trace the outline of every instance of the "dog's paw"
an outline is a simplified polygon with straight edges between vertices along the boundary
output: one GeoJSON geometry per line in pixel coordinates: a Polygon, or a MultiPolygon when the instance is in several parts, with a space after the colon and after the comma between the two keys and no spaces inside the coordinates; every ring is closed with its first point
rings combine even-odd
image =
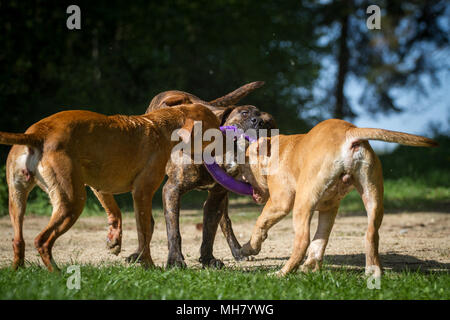
{"type": "Polygon", "coordinates": [[[225,268],[225,265],[221,260],[213,258],[208,263],[207,267],[216,269],[220,269],[225,268]]]}
{"type": "Polygon", "coordinates": [[[283,270],[278,270],[280,271],[272,272],[268,273],[268,275],[269,277],[280,278],[284,277],[286,275],[281,271],[283,270]]]}
{"type": "Polygon", "coordinates": [[[252,256],[246,256],[240,253],[240,252],[239,250],[239,254],[234,255],[235,262],[236,261],[253,261],[254,259],[254,257],[252,256]]]}
{"type": "Polygon", "coordinates": [[[257,255],[259,252],[259,250],[252,248],[249,242],[245,243],[240,250],[240,255],[247,257],[253,255],[257,255]]]}
{"type": "Polygon", "coordinates": [[[213,257],[213,258],[208,259],[204,259],[200,258],[199,261],[202,264],[203,268],[208,268],[221,269],[225,267],[225,264],[220,260],[213,257]]]}
{"type": "Polygon", "coordinates": [[[127,263],[136,263],[140,262],[139,263],[143,262],[143,260],[140,253],[134,253],[132,254],[125,259],[127,263]]]}
{"type": "Polygon", "coordinates": [[[240,248],[235,248],[232,250],[232,254],[236,262],[237,261],[250,261],[254,260],[254,257],[252,256],[247,256],[245,255],[241,252],[242,248],[243,247],[238,247],[240,248]]]}
{"type": "Polygon", "coordinates": [[[106,241],[106,245],[108,249],[111,254],[118,255],[121,251],[121,243],[120,239],[114,238],[116,239],[112,239],[112,240],[107,237],[106,241]]]}
{"type": "Polygon", "coordinates": [[[381,277],[382,273],[383,273],[382,269],[378,266],[374,265],[369,265],[371,266],[366,266],[365,271],[365,275],[367,276],[371,276],[375,278],[377,278],[381,277]]]}
{"type": "Polygon", "coordinates": [[[134,253],[132,254],[126,258],[126,262],[131,264],[140,263],[142,267],[147,268],[145,269],[156,268],[155,264],[154,263],[151,258],[152,257],[143,257],[141,253],[134,253]]]}
{"type": "Polygon", "coordinates": [[[24,259],[19,259],[21,260],[15,260],[12,265],[12,269],[13,271],[17,271],[20,268],[25,268],[24,259]]]}
{"type": "Polygon", "coordinates": [[[319,271],[321,269],[322,261],[319,261],[315,259],[309,259],[300,267],[300,271],[304,273],[315,272],[319,271]]]}
{"type": "Polygon", "coordinates": [[[187,268],[187,265],[183,259],[179,258],[169,258],[167,261],[166,268],[187,268]]]}

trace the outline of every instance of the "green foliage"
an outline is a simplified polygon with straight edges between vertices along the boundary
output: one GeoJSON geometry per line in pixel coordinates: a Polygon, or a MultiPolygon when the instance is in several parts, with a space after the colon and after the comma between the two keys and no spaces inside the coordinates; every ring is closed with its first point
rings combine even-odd
{"type": "Polygon", "coordinates": [[[316,35],[310,31],[312,19],[311,12],[296,0],[274,2],[221,0],[217,1],[192,1],[182,0],[163,2],[138,0],[133,2],[85,1],[79,4],[82,12],[82,28],[77,31],[67,30],[65,23],[68,16],[59,1],[36,1],[34,6],[23,1],[14,0],[2,3],[0,25],[0,53],[0,112],[9,116],[0,118],[1,131],[22,132],[33,123],[51,114],[68,109],[87,109],[108,114],[143,114],[153,96],[162,91],[176,89],[190,92],[204,99],[214,99],[250,81],[265,80],[267,86],[252,95],[251,103],[273,113],[283,130],[305,125],[297,116],[301,104],[311,97],[311,89],[318,74],[319,62],[314,54],[316,35]]]}
{"type": "Polygon", "coordinates": [[[153,299],[257,299],[398,299],[439,299],[448,300],[450,296],[448,288],[450,284],[450,275],[446,273],[396,272],[388,271],[383,275],[379,290],[371,290],[367,288],[367,281],[362,271],[354,271],[343,269],[328,269],[325,263],[323,271],[307,274],[297,273],[282,279],[267,276],[268,272],[276,269],[260,269],[251,271],[235,270],[195,270],[191,269],[147,270],[140,267],[108,266],[101,267],[89,265],[81,266],[81,290],[68,290],[66,286],[67,278],[71,275],[64,272],[57,274],[50,274],[47,270],[34,266],[14,272],[7,268],[0,269],[0,299],[153,299]]]}

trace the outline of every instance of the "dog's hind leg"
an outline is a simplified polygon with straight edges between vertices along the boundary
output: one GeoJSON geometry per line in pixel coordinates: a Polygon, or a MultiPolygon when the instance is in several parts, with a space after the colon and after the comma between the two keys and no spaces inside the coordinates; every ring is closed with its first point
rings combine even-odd
{"type": "Polygon", "coordinates": [[[203,211],[203,232],[202,243],[200,251],[201,256],[199,261],[201,262],[203,266],[220,268],[224,266],[223,262],[213,257],[213,249],[214,241],[219,223],[224,213],[228,206],[228,194],[226,190],[220,186],[217,186],[208,192],[208,197],[204,204],[203,211]]]}
{"type": "Polygon", "coordinates": [[[106,241],[107,246],[111,253],[115,255],[119,254],[121,250],[122,238],[122,215],[121,211],[116,202],[112,194],[102,193],[92,188],[91,188],[94,193],[99,201],[106,212],[108,217],[108,222],[109,228],[106,241]]]}
{"type": "Polygon", "coordinates": [[[383,202],[383,181],[381,165],[380,161],[372,150],[370,161],[372,165],[362,167],[358,174],[358,178],[355,182],[355,186],[362,198],[368,217],[368,228],[365,236],[366,258],[366,274],[371,275],[380,276],[382,271],[379,255],[379,229],[381,225],[384,213],[383,202]]]}
{"type": "Polygon", "coordinates": [[[36,184],[33,182],[28,182],[24,183],[16,180],[21,178],[16,176],[15,178],[13,173],[10,179],[8,179],[9,191],[9,213],[14,232],[13,244],[14,258],[12,266],[14,270],[24,265],[25,253],[25,242],[23,236],[23,222],[26,209],[26,204],[29,193],[36,184]]]}
{"type": "Polygon", "coordinates": [[[232,227],[232,223],[228,213],[228,195],[227,199],[222,202],[222,209],[223,213],[222,217],[220,221],[220,226],[223,233],[226,239],[233,256],[236,261],[240,261],[249,259],[241,253],[241,246],[236,238],[232,227]]]}
{"type": "Polygon", "coordinates": [[[36,184],[34,175],[29,169],[27,165],[27,161],[29,157],[29,153],[22,153],[24,147],[20,146],[14,146],[9,153],[6,170],[6,175],[9,193],[9,213],[14,232],[14,237],[12,241],[14,256],[12,267],[15,270],[24,265],[25,253],[25,242],[23,236],[23,222],[26,209],[26,205],[29,194],[36,184]]]}
{"type": "Polygon", "coordinates": [[[319,211],[318,224],[316,232],[313,240],[310,245],[308,249],[307,255],[307,259],[301,267],[302,272],[313,271],[318,271],[321,267],[324,254],[335,219],[336,215],[338,211],[338,206],[329,210],[323,210],[319,211]]]}
{"type": "Polygon", "coordinates": [[[47,226],[35,239],[35,246],[49,271],[59,270],[52,256],[52,248],[57,238],[66,232],[76,221],[82,212],[87,198],[85,186],[81,179],[81,175],[75,164],[70,160],[69,156],[62,153],[57,153],[47,157],[41,161],[45,170],[43,175],[43,179],[47,188],[53,208],[52,216],[47,226]]]}

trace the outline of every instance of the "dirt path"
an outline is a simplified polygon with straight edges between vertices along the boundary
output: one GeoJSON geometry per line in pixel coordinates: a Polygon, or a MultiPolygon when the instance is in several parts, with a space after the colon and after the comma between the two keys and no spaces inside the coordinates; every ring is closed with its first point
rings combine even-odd
{"type": "MultiPolygon", "coordinates": [[[[412,269],[450,271],[450,215],[442,213],[409,213],[407,214],[386,214],[380,232],[380,251],[383,264],[388,269],[402,270],[407,268],[412,269]]],[[[105,217],[83,217],[64,235],[57,242],[54,249],[54,256],[57,263],[68,263],[72,261],[99,264],[115,262],[124,263],[125,258],[133,252],[137,245],[134,216],[125,215],[122,252],[117,256],[111,255],[106,249],[105,242],[107,226],[105,217]]],[[[364,264],[364,236],[367,220],[366,216],[338,216],[326,252],[325,263],[332,266],[344,266],[352,268],[361,268],[364,264]]],[[[218,234],[215,245],[215,256],[223,260],[228,267],[237,266],[248,268],[276,266],[282,265],[288,258],[291,252],[293,237],[292,223],[290,214],[271,230],[261,252],[253,261],[239,262],[234,261],[222,234],[218,234]]],[[[195,223],[185,221],[181,226],[184,254],[189,267],[199,267],[198,259],[202,232],[196,229],[195,223]]],[[[31,262],[42,264],[33,244],[34,237],[44,228],[48,221],[48,217],[27,216],[25,220],[26,259],[31,262]]],[[[153,259],[157,265],[164,266],[167,256],[167,238],[163,219],[157,219],[155,230],[151,246],[153,259]]],[[[0,222],[0,266],[10,265],[13,255],[11,241],[13,235],[9,217],[1,217],[0,222]]],[[[234,229],[239,241],[243,243],[249,239],[254,221],[234,223],[234,229]]],[[[313,219],[312,231],[317,227],[317,214],[313,219]]]]}

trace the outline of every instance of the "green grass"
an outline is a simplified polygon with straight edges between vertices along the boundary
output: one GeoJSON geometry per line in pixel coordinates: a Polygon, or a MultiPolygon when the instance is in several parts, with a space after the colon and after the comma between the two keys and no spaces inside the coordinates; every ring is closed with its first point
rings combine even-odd
{"type": "MultiPolygon", "coordinates": [[[[384,180],[384,206],[386,212],[405,211],[450,211],[450,187],[438,186],[430,186],[424,179],[415,180],[411,178],[403,178],[395,180],[384,180]]],[[[365,210],[359,194],[354,190],[346,196],[341,203],[340,212],[356,212],[365,210]]],[[[450,176],[447,178],[450,180],[450,176]]]]}
{"type": "Polygon", "coordinates": [[[299,273],[280,279],[268,276],[268,272],[273,270],[246,271],[240,270],[195,270],[191,269],[183,270],[178,269],[162,270],[157,269],[147,270],[137,266],[109,266],[99,267],[84,264],[81,268],[81,290],[69,290],[66,285],[69,274],[65,272],[66,268],[59,274],[52,274],[39,267],[34,266],[14,272],[6,268],[0,270],[0,299],[195,299],[345,299],[450,299],[450,275],[446,273],[395,272],[389,271],[382,276],[380,290],[367,288],[367,279],[362,272],[342,269],[329,270],[325,265],[324,270],[316,273],[305,274],[299,273]]]}

